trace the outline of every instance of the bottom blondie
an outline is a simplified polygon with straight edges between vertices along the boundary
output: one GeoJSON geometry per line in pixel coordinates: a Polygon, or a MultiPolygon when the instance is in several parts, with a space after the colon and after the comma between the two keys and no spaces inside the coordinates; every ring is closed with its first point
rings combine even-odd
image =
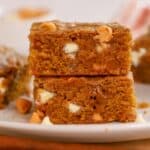
{"type": "Polygon", "coordinates": [[[98,77],[53,77],[49,78],[39,77],[35,78],[34,85],[35,89],[34,90],[34,94],[36,106],[36,111],[41,115],[38,117],[34,114],[33,116],[36,116],[36,120],[38,118],[38,123],[40,122],[39,118],[44,120],[48,118],[49,121],[54,124],[69,124],[76,123],[74,124],[82,123],[86,124],[87,123],[98,123],[118,121],[121,122],[128,122],[136,120],[136,100],[134,94],[133,85],[133,81],[129,74],[128,76],[124,76],[98,77]]]}

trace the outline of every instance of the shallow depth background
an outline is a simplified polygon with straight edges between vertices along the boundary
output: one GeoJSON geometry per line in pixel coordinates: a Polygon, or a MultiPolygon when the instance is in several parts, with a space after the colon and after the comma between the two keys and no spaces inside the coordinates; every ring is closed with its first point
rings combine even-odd
{"type": "MultiPolygon", "coordinates": [[[[65,21],[76,21],[95,22],[93,21],[102,22],[107,22],[114,21],[126,5],[127,4],[128,4],[130,0],[0,0],[0,17],[1,17],[5,14],[6,14],[13,9],[30,6],[39,7],[49,7],[52,12],[50,19],[59,19],[65,21]]],[[[2,19],[0,19],[0,44],[9,46],[14,48],[21,53],[28,54],[29,44],[27,36],[28,36],[30,27],[30,24],[25,24],[13,21],[7,22],[4,23],[2,19]]],[[[145,4],[150,2],[150,0],[138,0],[140,6],[145,5],[145,4]]]]}

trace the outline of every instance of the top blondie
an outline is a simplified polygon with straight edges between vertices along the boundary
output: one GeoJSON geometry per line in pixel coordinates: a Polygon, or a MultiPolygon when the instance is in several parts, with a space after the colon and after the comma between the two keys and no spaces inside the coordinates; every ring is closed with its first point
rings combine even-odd
{"type": "Polygon", "coordinates": [[[131,34],[129,29],[116,23],[110,23],[106,24],[102,23],[66,23],[58,21],[48,21],[46,22],[34,23],[31,28],[29,37],[30,41],[30,53],[29,58],[30,70],[33,75],[40,76],[78,76],[108,75],[124,75],[128,73],[130,69],[131,63],[131,55],[130,57],[132,41],[131,34]]]}

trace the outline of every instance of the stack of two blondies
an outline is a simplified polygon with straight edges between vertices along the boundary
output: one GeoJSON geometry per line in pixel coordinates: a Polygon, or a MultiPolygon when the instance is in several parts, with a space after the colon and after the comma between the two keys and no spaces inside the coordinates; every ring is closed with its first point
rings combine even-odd
{"type": "Polygon", "coordinates": [[[50,22],[36,23],[32,25],[30,36],[30,54],[29,58],[30,70],[35,77],[34,86],[34,93],[36,108],[36,112],[41,118],[41,122],[46,116],[50,122],[56,124],[81,123],[97,123],[117,121],[126,122],[136,120],[136,102],[133,89],[133,82],[132,77],[129,72],[130,70],[130,57],[131,37],[129,29],[114,23],[110,24],[92,23],[89,24],[85,23],[64,23],[56,21],[52,21],[50,22]]]}

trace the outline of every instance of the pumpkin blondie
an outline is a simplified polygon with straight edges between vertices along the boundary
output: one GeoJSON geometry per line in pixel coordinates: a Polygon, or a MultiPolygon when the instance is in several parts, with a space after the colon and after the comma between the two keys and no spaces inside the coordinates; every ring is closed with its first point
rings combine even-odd
{"type": "Polygon", "coordinates": [[[48,118],[50,122],[56,124],[89,123],[98,123],[118,121],[123,122],[128,122],[136,120],[136,101],[134,96],[133,83],[132,77],[126,76],[90,77],[39,77],[35,78],[34,88],[34,95],[35,99],[36,109],[40,116],[48,118]]]}
{"type": "Polygon", "coordinates": [[[33,23],[29,37],[30,41],[30,54],[29,58],[30,70],[33,75],[40,76],[63,76],[67,75],[76,76],[86,75],[90,76],[95,75],[126,75],[130,69],[130,55],[131,39],[131,35],[129,29],[122,26],[116,23],[105,24],[101,23],[65,23],[57,21],[48,21],[50,22],[37,23],[33,23]]]}

